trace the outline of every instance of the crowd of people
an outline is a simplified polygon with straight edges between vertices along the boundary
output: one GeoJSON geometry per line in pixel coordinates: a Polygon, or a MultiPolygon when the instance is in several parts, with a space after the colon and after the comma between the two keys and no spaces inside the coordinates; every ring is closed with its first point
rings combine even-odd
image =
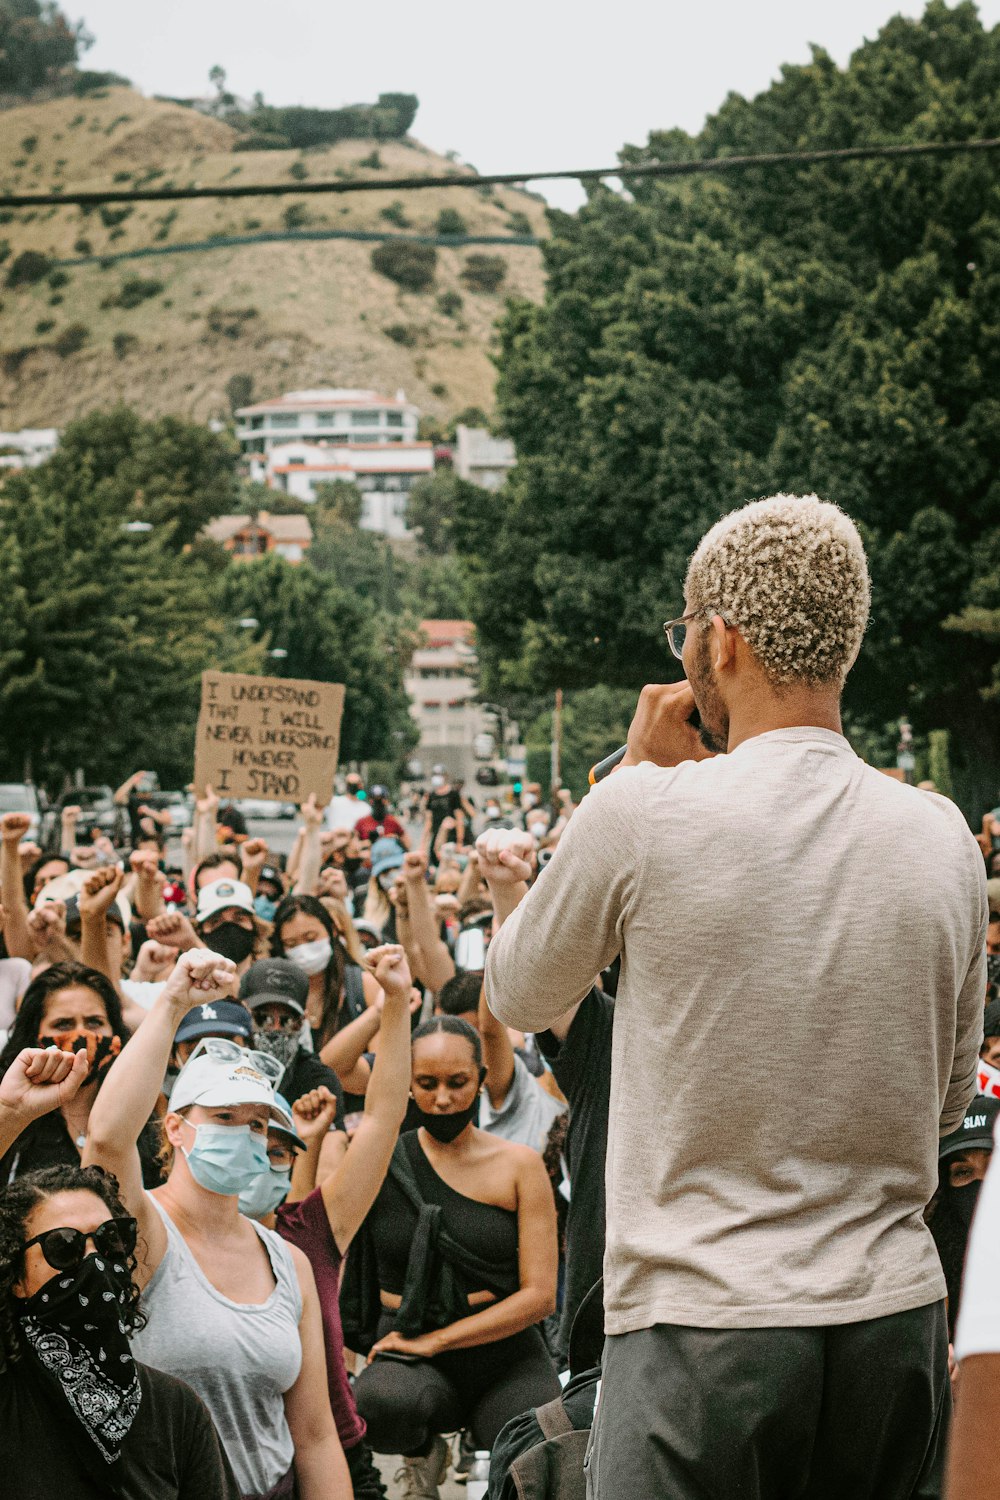
{"type": "MultiPolygon", "coordinates": [[[[866,768],[841,734],[838,697],[868,620],[868,576],[858,533],[836,507],[779,496],[721,522],[694,554],[681,617],[666,628],[687,680],[643,693],[622,766],[579,804],[535,785],[474,801],[437,766],[426,794],[407,809],[352,774],[326,808],[308,799],[291,854],[280,858],[206,787],[182,836],[143,800],[144,771],[118,789],[124,839],[78,839],[76,809],[65,807],[52,849],[31,845],[25,814],[0,820],[0,1407],[9,1494],[91,1496],[336,1500],[387,1495],[378,1455],[399,1455],[406,1500],[434,1500],[448,1472],[501,1500],[546,1497],[940,1497],[952,1407],[982,1410],[974,1362],[993,1352],[985,1212],[977,1226],[981,1289],[963,1291],[963,1269],[1000,1110],[1000,806],[974,838],[954,804],[866,768]]],[[[953,1464],[955,1500],[972,1500],[977,1459],[964,1435],[953,1464]]]]}
{"type": "Polygon", "coordinates": [[[47,1427],[68,1495],[382,1497],[387,1491],[373,1454],[401,1455],[404,1494],[431,1496],[450,1467],[461,1481],[511,1419],[558,1394],[563,1355],[556,1310],[564,1255],[566,1101],[536,1039],[507,1031],[484,1005],[482,959],[495,911],[474,842],[479,829],[516,830],[532,860],[555,846],[573,808],[565,798],[546,809],[538,786],[479,810],[436,768],[423,803],[397,818],[386,790],[351,775],[326,810],[309,799],[290,855],[277,857],[209,787],[197,800],[193,826],[178,831],[143,801],[143,771],[119,788],[124,844],[99,833],[78,841],[75,808],[65,807],[53,849],[30,844],[26,817],[10,813],[0,823],[0,1274],[5,1274],[0,1384],[8,1431],[25,1433],[12,1471],[17,1495],[52,1494],[30,1439],[47,1427]]]}

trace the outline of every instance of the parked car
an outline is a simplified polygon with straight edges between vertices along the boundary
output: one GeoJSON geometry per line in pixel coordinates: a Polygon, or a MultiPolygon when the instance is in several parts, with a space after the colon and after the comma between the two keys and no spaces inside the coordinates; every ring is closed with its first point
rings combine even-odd
{"type": "Polygon", "coordinates": [[[233,804],[245,819],[260,821],[295,818],[298,810],[295,804],[264,799],[245,798],[234,800],[233,804]]]}
{"type": "Polygon", "coordinates": [[[26,837],[28,841],[41,842],[44,805],[35,786],[31,783],[0,783],[0,816],[7,813],[15,812],[28,814],[30,822],[26,837]]]}

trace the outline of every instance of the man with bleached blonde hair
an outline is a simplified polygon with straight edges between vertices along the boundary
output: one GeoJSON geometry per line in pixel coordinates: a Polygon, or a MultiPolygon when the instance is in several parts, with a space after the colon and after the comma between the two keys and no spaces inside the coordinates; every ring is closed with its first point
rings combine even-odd
{"type": "MultiPolygon", "coordinates": [[[[902,785],[864,765],[841,732],[840,691],[862,645],[871,599],[866,559],[856,527],[840,509],[814,497],[775,496],[730,513],[704,536],[687,570],[684,610],[665,629],[687,680],[643,689],[622,768],[586,796],[532,890],[504,922],[489,948],[485,983],[490,1007],[506,1024],[538,1032],[570,1010],[618,953],[622,969],[615,1012],[608,1155],[604,1374],[588,1468],[588,1495],[686,1500],[928,1500],[939,1495],[949,1397],[943,1273],[921,1213],[935,1189],[938,1135],[958,1126],[974,1090],[985,987],[986,896],[981,855],[958,810],[946,799],[902,785]]],[[[497,891],[508,877],[500,849],[483,866],[497,891]]]]}

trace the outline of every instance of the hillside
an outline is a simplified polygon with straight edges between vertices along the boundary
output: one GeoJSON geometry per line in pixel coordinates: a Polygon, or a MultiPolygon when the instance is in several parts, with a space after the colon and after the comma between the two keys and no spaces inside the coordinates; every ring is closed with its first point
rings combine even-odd
{"type": "MultiPolygon", "coordinates": [[[[35,285],[3,288],[0,318],[0,429],[54,425],[122,398],[149,416],[171,411],[200,419],[229,414],[225,386],[232,375],[250,375],[257,398],[315,385],[364,386],[392,393],[400,387],[427,412],[443,418],[471,405],[492,407],[494,372],[489,353],[493,324],[509,291],[540,298],[543,278],[540,251],[531,246],[479,247],[481,253],[504,254],[507,280],[495,294],[472,291],[460,277],[471,250],[439,246],[435,284],[425,293],[405,292],[371,268],[372,243],[332,241],[229,246],[130,260],[63,266],[35,285]],[[142,300],[120,292],[130,277],[150,283],[142,300]],[[59,338],[72,325],[83,325],[75,340],[59,338]]],[[[235,134],[227,125],[185,108],[115,87],[98,96],[57,99],[0,112],[0,186],[4,191],[278,181],[376,175],[435,175],[465,170],[412,141],[355,141],[306,150],[232,151],[235,134]]],[[[444,188],[419,192],[164,203],[86,210],[69,206],[3,212],[0,226],[1,278],[18,255],[29,248],[64,261],[227,236],[285,231],[288,211],[302,228],[435,234],[440,210],[455,209],[472,235],[545,234],[544,205],[524,191],[444,188]]]]}

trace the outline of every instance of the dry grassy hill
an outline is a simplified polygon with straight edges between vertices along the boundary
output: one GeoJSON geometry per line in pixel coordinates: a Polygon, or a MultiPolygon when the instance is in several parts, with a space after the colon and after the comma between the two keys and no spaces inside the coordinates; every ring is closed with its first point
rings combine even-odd
{"type": "MultiPolygon", "coordinates": [[[[435,286],[426,293],[406,293],[371,268],[371,244],[335,240],[216,248],[113,263],[67,266],[32,286],[0,289],[0,428],[58,425],[95,407],[123,398],[149,415],[173,412],[201,419],[228,414],[225,384],[233,374],[251,374],[256,398],[320,384],[373,387],[392,394],[399,386],[426,411],[444,417],[472,404],[491,409],[494,373],[489,354],[493,326],[507,291],[540,298],[543,276],[540,252],[532,247],[481,248],[481,253],[505,255],[507,280],[496,294],[475,293],[460,279],[469,249],[439,248],[435,286]],[[133,307],[117,305],[124,281],[137,277],[163,286],[133,307]],[[62,336],[71,324],[87,330],[81,347],[68,353],[62,336]]],[[[306,151],[232,151],[235,134],[228,126],[188,109],[115,87],[98,96],[54,100],[0,112],[0,187],[5,191],[255,182],[359,176],[436,175],[460,169],[416,143],[352,141],[306,151]]],[[[9,246],[0,281],[17,255],[28,248],[64,260],[266,231],[284,231],[288,208],[298,203],[307,228],[402,231],[380,212],[400,202],[409,232],[434,234],[441,209],[457,209],[471,234],[504,235],[524,230],[523,214],[535,234],[545,234],[544,205],[526,192],[448,189],[415,192],[143,204],[88,212],[72,206],[3,212],[0,251],[9,246]]]]}

